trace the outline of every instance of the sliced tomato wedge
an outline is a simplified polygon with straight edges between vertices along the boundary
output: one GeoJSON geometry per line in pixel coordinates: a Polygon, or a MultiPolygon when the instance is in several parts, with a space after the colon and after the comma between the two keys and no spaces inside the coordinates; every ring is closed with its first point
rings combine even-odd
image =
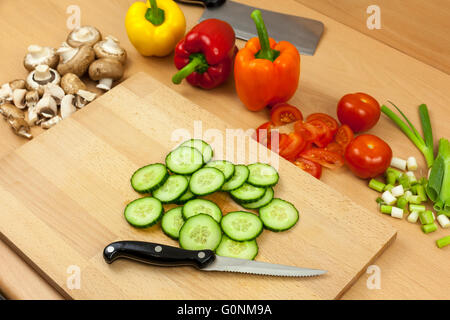
{"type": "Polygon", "coordinates": [[[288,135],[283,133],[278,133],[280,134],[271,134],[268,139],[267,144],[267,148],[268,148],[277,153],[284,149],[291,143],[290,139],[288,135]],[[274,142],[274,138],[275,140],[277,136],[279,140],[277,146],[274,142]]]}
{"type": "Polygon", "coordinates": [[[315,141],[319,136],[319,132],[316,127],[309,123],[306,123],[301,121],[297,121],[294,125],[294,129],[296,133],[298,133],[303,136],[303,138],[307,141],[315,141]]]}
{"type": "Polygon", "coordinates": [[[337,153],[329,151],[325,149],[321,148],[315,148],[304,151],[299,155],[306,159],[317,163],[321,165],[330,169],[333,169],[341,167],[344,165],[344,160],[343,156],[337,153]]]}
{"type": "Polygon", "coordinates": [[[280,150],[279,155],[283,157],[288,160],[293,160],[297,157],[299,153],[303,151],[306,145],[306,142],[303,137],[300,134],[293,132],[289,134],[289,143],[285,146],[282,147],[280,144],[280,150]]]}
{"type": "Polygon", "coordinates": [[[339,154],[342,155],[344,154],[344,150],[345,150],[343,146],[338,143],[334,141],[327,145],[325,149],[328,151],[334,152],[339,154]]]}
{"type": "Polygon", "coordinates": [[[271,113],[271,121],[275,126],[279,126],[283,125],[297,121],[303,121],[303,116],[300,110],[296,107],[286,103],[279,103],[272,108],[271,113]]]}
{"type": "Polygon", "coordinates": [[[302,157],[298,157],[293,163],[300,168],[313,176],[318,179],[320,179],[322,174],[322,169],[321,165],[315,162],[306,159],[302,157]]]}
{"type": "Polygon", "coordinates": [[[330,130],[333,137],[336,133],[338,129],[339,125],[337,121],[334,118],[327,114],[323,113],[313,113],[308,116],[306,122],[309,122],[313,120],[320,120],[325,123],[330,130]]]}
{"type": "Polygon", "coordinates": [[[260,143],[266,146],[268,145],[268,141],[270,136],[270,132],[274,126],[272,122],[271,123],[270,121],[263,124],[256,129],[256,140],[260,143]]]}
{"type": "Polygon", "coordinates": [[[330,130],[326,124],[326,123],[321,120],[315,119],[317,120],[312,120],[308,122],[306,122],[314,126],[317,130],[318,136],[312,141],[320,148],[326,147],[333,139],[333,136],[330,130]]]}
{"type": "Polygon", "coordinates": [[[344,152],[346,148],[354,138],[354,134],[352,130],[349,126],[344,124],[340,127],[339,128],[336,134],[335,139],[336,142],[343,147],[344,152]]]}

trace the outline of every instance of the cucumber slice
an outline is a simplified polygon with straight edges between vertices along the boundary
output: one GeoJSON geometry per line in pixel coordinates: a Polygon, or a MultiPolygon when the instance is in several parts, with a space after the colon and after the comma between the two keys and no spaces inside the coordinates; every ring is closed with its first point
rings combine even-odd
{"type": "Polygon", "coordinates": [[[166,212],[163,216],[161,222],[161,226],[164,233],[171,238],[177,241],[179,237],[179,233],[184,223],[184,220],[182,216],[182,207],[176,207],[166,212]]]}
{"type": "Polygon", "coordinates": [[[231,239],[237,241],[247,241],[255,239],[260,235],[263,230],[263,224],[260,218],[256,215],[252,213],[243,211],[237,211],[235,212],[230,212],[224,216],[221,222],[221,226],[224,233],[231,239]]]}
{"type": "Polygon", "coordinates": [[[201,168],[203,165],[203,157],[201,153],[197,150],[193,148],[187,147],[179,147],[167,155],[166,159],[166,163],[167,167],[171,172],[182,175],[189,175],[201,168]]]}
{"type": "MultiPolygon", "coordinates": [[[[175,204],[179,204],[180,205],[184,204],[190,200],[194,199],[196,197],[188,188],[187,190],[181,197],[174,201],[175,204]]],[[[189,183],[191,177],[190,176],[186,176],[186,177],[188,180],[189,183]]]]}
{"type": "Polygon", "coordinates": [[[244,165],[236,165],[234,174],[231,179],[222,186],[222,190],[225,191],[231,191],[236,189],[242,186],[247,180],[249,176],[249,169],[244,165]]]}
{"type": "Polygon", "coordinates": [[[258,246],[256,240],[247,241],[239,242],[232,240],[223,234],[221,242],[219,246],[216,250],[216,254],[220,256],[235,258],[253,260],[257,256],[258,252],[258,246]]]}
{"type": "Polygon", "coordinates": [[[222,231],[219,224],[209,215],[199,214],[188,219],[181,228],[179,235],[179,242],[181,248],[189,250],[203,250],[208,249],[214,251],[220,244],[222,236],[222,231]]]}
{"type": "Polygon", "coordinates": [[[267,164],[259,163],[255,163],[248,166],[250,172],[249,177],[247,182],[252,185],[259,187],[270,187],[275,185],[278,183],[279,177],[278,172],[271,166],[267,164]]]}
{"type": "Polygon", "coordinates": [[[146,228],[152,226],[158,222],[161,217],[163,213],[163,208],[162,204],[159,200],[152,197],[145,197],[133,201],[126,206],[124,213],[125,218],[129,224],[135,227],[140,228],[146,228]]]}
{"type": "Polygon", "coordinates": [[[165,204],[174,202],[182,196],[187,190],[189,184],[187,178],[181,175],[174,175],[169,177],[165,183],[158,189],[153,192],[153,196],[165,204]]]}
{"type": "Polygon", "coordinates": [[[232,191],[230,193],[233,199],[239,203],[248,203],[257,201],[263,197],[266,191],[266,189],[264,188],[256,187],[246,183],[244,183],[244,185],[239,188],[232,191]]]}
{"type": "Polygon", "coordinates": [[[223,160],[215,160],[217,161],[212,161],[206,164],[205,167],[215,168],[219,170],[224,174],[225,180],[226,181],[230,180],[232,177],[235,171],[235,167],[231,162],[223,160]]]}
{"type": "Polygon", "coordinates": [[[265,227],[270,230],[276,232],[283,231],[287,230],[291,228],[296,224],[299,219],[299,215],[298,211],[295,206],[288,202],[277,198],[275,198],[267,205],[259,209],[259,215],[265,227]]]}
{"type": "Polygon", "coordinates": [[[262,207],[270,203],[272,200],[274,196],[274,192],[272,188],[268,187],[270,188],[267,188],[263,197],[259,200],[254,202],[248,203],[242,203],[241,206],[247,209],[257,209],[262,207]]]}
{"type": "Polygon", "coordinates": [[[197,149],[198,151],[202,153],[204,163],[207,163],[212,159],[213,155],[213,150],[210,145],[203,141],[204,140],[196,139],[191,139],[181,144],[180,146],[185,147],[189,147],[197,149]]]}
{"type": "Polygon", "coordinates": [[[218,206],[213,202],[208,200],[202,199],[196,199],[187,202],[184,206],[182,211],[183,217],[186,220],[193,216],[200,214],[206,214],[210,216],[215,220],[220,223],[222,216],[222,212],[218,206]]]}
{"type": "Polygon", "coordinates": [[[155,190],[159,188],[165,182],[169,176],[165,165],[158,163],[145,166],[139,169],[135,172],[131,178],[131,184],[134,190],[138,192],[143,194],[150,193],[155,190]]]}
{"type": "Polygon", "coordinates": [[[217,169],[213,168],[207,168],[205,167],[195,172],[192,176],[189,183],[189,188],[193,194],[200,196],[204,196],[213,193],[217,191],[221,188],[225,181],[223,173],[217,169]]]}

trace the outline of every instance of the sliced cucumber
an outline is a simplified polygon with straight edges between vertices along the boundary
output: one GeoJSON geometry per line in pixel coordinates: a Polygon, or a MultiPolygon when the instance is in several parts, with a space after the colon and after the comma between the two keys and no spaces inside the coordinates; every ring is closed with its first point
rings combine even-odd
{"type": "Polygon", "coordinates": [[[155,190],[159,188],[165,182],[169,176],[166,166],[162,164],[159,163],[148,165],[139,169],[135,172],[131,178],[131,184],[134,190],[138,192],[143,194],[150,193],[155,190]]]}
{"type": "Polygon", "coordinates": [[[212,161],[206,164],[205,167],[215,168],[219,170],[224,174],[225,180],[226,181],[230,180],[232,177],[234,173],[235,169],[235,167],[231,162],[223,160],[215,160],[217,161],[212,161]]]}
{"type": "Polygon", "coordinates": [[[279,177],[278,172],[271,166],[267,164],[259,163],[255,163],[248,166],[250,173],[247,182],[252,185],[259,187],[270,187],[275,185],[278,183],[279,177]]]}
{"type": "Polygon", "coordinates": [[[247,241],[255,239],[263,230],[263,224],[260,218],[256,215],[252,213],[243,211],[238,211],[234,212],[230,212],[224,216],[221,222],[221,226],[224,233],[231,239],[237,241],[247,241]]]}
{"type": "Polygon", "coordinates": [[[195,199],[187,202],[184,206],[182,211],[183,217],[186,220],[193,216],[200,214],[206,214],[210,216],[215,220],[220,223],[222,216],[222,212],[218,206],[213,202],[208,200],[202,199],[195,199]]]}
{"type": "Polygon", "coordinates": [[[177,240],[178,240],[179,237],[179,233],[184,223],[184,220],[182,216],[182,207],[176,207],[166,212],[163,216],[161,221],[161,225],[163,232],[171,238],[177,240]]]}
{"type": "Polygon", "coordinates": [[[194,173],[191,177],[189,184],[189,188],[193,194],[200,196],[208,195],[217,191],[224,185],[225,179],[223,173],[217,169],[213,168],[205,167],[194,173]]]}
{"type": "Polygon", "coordinates": [[[254,202],[247,203],[243,203],[240,205],[247,209],[257,209],[262,207],[270,203],[272,200],[274,196],[274,192],[272,188],[270,187],[268,188],[267,188],[263,197],[259,200],[254,202]]]}
{"type": "MultiPolygon", "coordinates": [[[[180,205],[184,204],[190,200],[194,199],[196,197],[188,188],[187,190],[181,197],[174,201],[175,204],[179,204],[180,205]]],[[[188,180],[189,183],[191,177],[190,176],[186,176],[186,177],[188,180]]]]}
{"type": "Polygon", "coordinates": [[[178,199],[187,191],[189,183],[187,178],[181,175],[174,175],[169,177],[165,183],[159,188],[153,192],[153,196],[159,200],[163,203],[172,203],[178,199]]]}
{"type": "Polygon", "coordinates": [[[258,252],[258,246],[256,240],[240,242],[232,240],[223,234],[221,242],[219,246],[216,250],[216,254],[220,256],[235,258],[253,260],[257,256],[258,252]]]}
{"type": "Polygon", "coordinates": [[[161,217],[163,213],[163,208],[162,204],[159,200],[152,197],[145,197],[133,201],[126,206],[124,213],[125,218],[129,224],[135,227],[140,228],[146,228],[152,226],[158,222],[161,217]]]}
{"type": "Polygon", "coordinates": [[[189,250],[203,250],[207,249],[211,250],[215,250],[221,242],[222,232],[220,226],[211,216],[203,214],[199,214],[188,219],[181,228],[179,235],[179,241],[181,248],[189,250]]]}
{"type": "Polygon", "coordinates": [[[171,172],[182,175],[189,175],[201,168],[203,165],[203,157],[201,153],[197,150],[193,148],[189,147],[179,147],[167,155],[166,159],[166,163],[167,167],[171,172]]]}
{"type": "Polygon", "coordinates": [[[230,180],[225,183],[222,187],[223,192],[224,191],[231,191],[236,189],[240,187],[247,181],[249,174],[249,169],[244,165],[236,165],[234,174],[230,180]]]}
{"type": "Polygon", "coordinates": [[[232,191],[230,193],[233,199],[240,203],[248,203],[257,201],[263,197],[266,191],[266,189],[264,188],[256,187],[246,183],[244,183],[244,185],[239,188],[232,191]]]}
{"type": "Polygon", "coordinates": [[[213,155],[213,150],[210,145],[203,141],[204,140],[196,139],[191,139],[181,144],[180,146],[187,147],[195,148],[196,149],[202,153],[204,163],[207,163],[212,159],[213,155]]]}
{"type": "Polygon", "coordinates": [[[265,227],[270,230],[275,232],[287,230],[291,228],[296,224],[299,219],[299,215],[298,211],[295,206],[288,202],[277,198],[275,198],[267,205],[259,209],[259,215],[265,227]]]}

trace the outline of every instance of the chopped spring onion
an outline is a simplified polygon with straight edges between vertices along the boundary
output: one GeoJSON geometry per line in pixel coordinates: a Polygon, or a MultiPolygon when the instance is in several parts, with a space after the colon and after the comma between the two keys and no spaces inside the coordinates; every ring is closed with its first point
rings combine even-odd
{"type": "Polygon", "coordinates": [[[433,143],[433,138],[431,124],[428,112],[428,107],[424,104],[419,106],[419,113],[424,134],[424,138],[423,139],[417,130],[399,108],[392,103],[391,103],[399,112],[406,121],[404,121],[385,105],[381,106],[381,111],[387,116],[399,127],[424,155],[427,163],[428,167],[432,167],[434,162],[433,143]]]}
{"type": "Polygon", "coordinates": [[[385,205],[381,205],[380,209],[382,213],[387,214],[391,214],[393,207],[391,206],[385,205]]]}
{"type": "Polygon", "coordinates": [[[436,159],[432,169],[429,177],[429,181],[426,190],[428,196],[434,203],[435,210],[439,211],[444,210],[442,211],[450,212],[450,142],[446,139],[439,139],[439,148],[438,155],[436,159]]]}
{"type": "Polygon", "coordinates": [[[407,169],[410,171],[416,171],[418,168],[418,166],[416,158],[411,156],[407,160],[407,169]]]}
{"type": "Polygon", "coordinates": [[[390,191],[394,197],[399,197],[404,195],[404,189],[402,185],[400,185],[395,187],[390,191]]]}
{"type": "Polygon", "coordinates": [[[410,190],[406,190],[408,191],[405,191],[404,198],[405,196],[406,200],[408,200],[408,202],[410,201],[407,199],[409,199],[409,197],[414,195],[413,194],[410,190]]]}
{"type": "Polygon", "coordinates": [[[401,185],[402,185],[404,189],[408,189],[412,186],[411,185],[409,178],[404,174],[400,176],[398,180],[401,185]]]}
{"type": "Polygon", "coordinates": [[[449,228],[450,226],[450,219],[446,216],[443,214],[439,215],[438,215],[437,219],[442,228],[449,228]]]}
{"type": "Polygon", "coordinates": [[[416,186],[416,191],[417,195],[421,201],[426,201],[428,200],[425,190],[424,186],[419,184],[419,185],[416,186]]]}
{"type": "Polygon", "coordinates": [[[408,200],[411,204],[414,204],[419,205],[423,202],[419,199],[421,198],[417,195],[412,195],[414,196],[410,196],[408,200]]]}
{"type": "Polygon", "coordinates": [[[424,177],[423,177],[419,179],[419,184],[420,184],[426,187],[428,184],[428,179],[424,177]]]}
{"type": "Polygon", "coordinates": [[[437,243],[438,248],[442,248],[450,244],[450,236],[446,236],[446,237],[440,239],[436,241],[436,245],[437,243]]]}
{"type": "Polygon", "coordinates": [[[422,231],[427,234],[433,232],[437,230],[437,225],[434,223],[430,223],[432,224],[427,224],[422,226],[422,231]]]}
{"type": "Polygon", "coordinates": [[[407,176],[411,184],[417,183],[418,182],[416,177],[414,173],[415,172],[409,171],[407,171],[405,175],[407,176]]]}
{"type": "Polygon", "coordinates": [[[391,167],[389,167],[386,171],[385,173],[386,179],[387,184],[394,185],[396,184],[397,180],[402,174],[403,173],[391,167]]]}
{"type": "Polygon", "coordinates": [[[398,204],[396,204],[398,208],[405,209],[407,207],[408,201],[405,196],[401,196],[403,197],[398,198],[397,203],[398,204]]]}
{"type": "Polygon", "coordinates": [[[433,223],[434,221],[433,215],[431,211],[427,210],[428,211],[420,212],[419,217],[420,221],[422,224],[423,225],[428,225],[433,223]]]}
{"type": "Polygon", "coordinates": [[[391,214],[392,217],[400,219],[403,219],[403,216],[404,210],[400,208],[396,207],[392,207],[391,214]]]}
{"type": "Polygon", "coordinates": [[[383,190],[384,191],[391,191],[394,187],[395,186],[391,184],[387,184],[387,186],[386,184],[383,190]]]}
{"type": "Polygon", "coordinates": [[[385,184],[375,179],[371,179],[369,183],[369,187],[374,190],[379,192],[383,192],[385,185],[385,184]]]}
{"type": "Polygon", "coordinates": [[[390,165],[395,168],[405,171],[407,166],[407,161],[396,157],[393,157],[390,165]]]}
{"type": "Polygon", "coordinates": [[[376,200],[377,203],[381,205],[383,203],[384,203],[383,199],[380,197],[379,196],[376,200]]]}
{"type": "Polygon", "coordinates": [[[382,195],[381,197],[384,202],[388,205],[392,205],[395,204],[397,199],[394,197],[390,191],[385,191],[382,195]]]}
{"type": "Polygon", "coordinates": [[[418,212],[422,212],[426,210],[426,207],[422,205],[412,204],[411,205],[410,203],[409,208],[411,212],[417,211],[418,212]]]}
{"type": "Polygon", "coordinates": [[[415,195],[417,195],[417,186],[419,185],[413,185],[412,187],[411,185],[410,191],[415,195]]]}
{"type": "Polygon", "coordinates": [[[417,223],[417,222],[419,218],[419,212],[417,211],[413,211],[408,217],[408,219],[407,217],[408,222],[413,223],[417,223]]]}

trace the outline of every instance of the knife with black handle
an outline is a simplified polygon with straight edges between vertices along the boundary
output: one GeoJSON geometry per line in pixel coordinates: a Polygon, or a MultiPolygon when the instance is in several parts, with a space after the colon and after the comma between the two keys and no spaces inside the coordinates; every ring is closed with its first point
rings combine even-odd
{"type": "Polygon", "coordinates": [[[224,271],[276,276],[304,277],[309,276],[318,276],[327,272],[322,270],[302,268],[241,259],[217,256],[212,250],[206,250],[192,251],[160,244],[135,241],[120,241],[112,243],[105,247],[103,254],[106,263],[111,264],[116,260],[121,258],[134,260],[152,265],[168,267],[191,266],[203,271],[224,271]]]}

